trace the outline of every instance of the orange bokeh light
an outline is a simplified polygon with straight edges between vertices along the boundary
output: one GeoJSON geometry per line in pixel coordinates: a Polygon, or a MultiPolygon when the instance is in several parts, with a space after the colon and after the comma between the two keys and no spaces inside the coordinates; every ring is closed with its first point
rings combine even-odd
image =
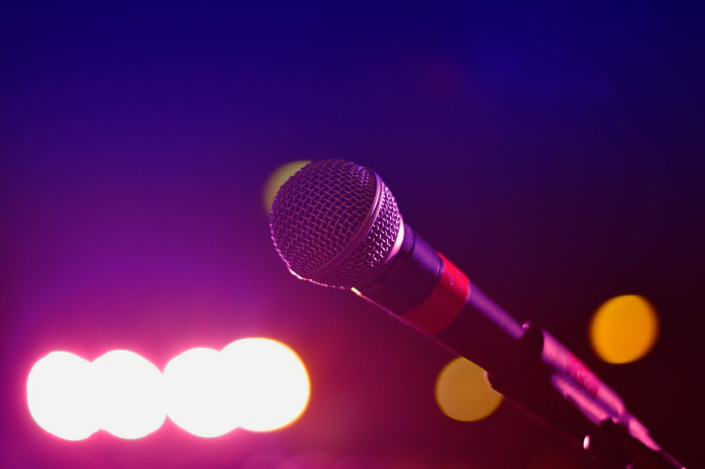
{"type": "Polygon", "coordinates": [[[443,413],[449,417],[461,421],[476,421],[487,417],[497,409],[501,402],[503,396],[491,388],[485,377],[484,370],[480,367],[464,358],[460,357],[449,362],[440,373],[436,382],[435,393],[436,400],[443,413]]]}
{"type": "Polygon", "coordinates": [[[594,314],[590,324],[589,333],[591,344],[596,354],[603,360],[610,363],[621,364],[635,361],[646,355],[653,347],[657,340],[659,332],[659,321],[657,312],[651,303],[642,296],[634,295],[624,295],[613,298],[602,304],[594,314]]]}

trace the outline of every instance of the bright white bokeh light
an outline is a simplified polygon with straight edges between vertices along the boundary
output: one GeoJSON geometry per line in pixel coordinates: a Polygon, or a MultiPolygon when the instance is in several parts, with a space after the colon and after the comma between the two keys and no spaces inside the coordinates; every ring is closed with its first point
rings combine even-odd
{"type": "Polygon", "coordinates": [[[236,416],[235,377],[224,370],[220,352],[206,348],[195,348],[187,351],[171,360],[164,369],[165,391],[167,412],[172,421],[185,430],[195,435],[203,437],[217,437],[229,432],[237,427],[239,421],[236,416]]]}
{"type": "Polygon", "coordinates": [[[50,353],[35,364],[29,374],[27,384],[27,396],[30,413],[37,424],[45,430],[61,438],[68,440],[83,440],[99,429],[99,424],[96,418],[95,395],[92,378],[90,362],[68,352],[58,351],[50,353]]]}
{"type": "Polygon", "coordinates": [[[98,419],[102,429],[120,438],[129,439],[141,438],[158,429],[166,418],[166,407],[164,402],[163,377],[159,370],[150,362],[134,352],[123,350],[113,350],[93,361],[92,368],[98,404],[98,419]]]}
{"type": "Polygon", "coordinates": [[[283,344],[270,339],[260,338],[250,338],[236,341],[225,347],[221,352],[224,368],[237,384],[235,397],[238,426],[253,431],[269,431],[278,429],[291,423],[301,415],[307,406],[310,394],[310,384],[307,372],[302,362],[295,352],[283,344]]]}
{"type": "Polygon", "coordinates": [[[240,427],[253,431],[269,431],[281,428],[295,421],[305,411],[310,395],[310,382],[304,365],[295,352],[282,343],[270,339],[253,338],[234,341],[220,352],[206,348],[188,350],[170,361],[162,374],[152,363],[135,353],[124,350],[110,351],[91,363],[68,352],[52,352],[37,362],[28,375],[27,396],[30,413],[39,426],[58,437],[69,440],[81,440],[102,429],[120,438],[137,439],[152,433],[161,426],[167,415],[184,430],[201,437],[218,437],[240,427]]]}

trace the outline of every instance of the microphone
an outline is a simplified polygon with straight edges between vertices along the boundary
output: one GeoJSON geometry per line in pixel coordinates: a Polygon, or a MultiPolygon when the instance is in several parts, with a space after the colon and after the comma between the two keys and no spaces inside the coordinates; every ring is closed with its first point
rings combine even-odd
{"type": "Polygon", "coordinates": [[[465,357],[485,369],[491,385],[529,412],[565,430],[576,422],[563,407],[567,402],[596,425],[585,440],[585,448],[596,454],[606,454],[625,468],[635,460],[646,468],[683,468],[659,447],[642,424],[628,412],[619,396],[552,336],[529,322],[520,324],[479,290],[464,273],[422,239],[403,219],[391,191],[374,171],[350,162],[339,160],[323,160],[306,165],[281,186],[273,201],[270,220],[271,237],[280,256],[295,277],[324,286],[350,290],[411,326],[453,354],[465,357]]]}

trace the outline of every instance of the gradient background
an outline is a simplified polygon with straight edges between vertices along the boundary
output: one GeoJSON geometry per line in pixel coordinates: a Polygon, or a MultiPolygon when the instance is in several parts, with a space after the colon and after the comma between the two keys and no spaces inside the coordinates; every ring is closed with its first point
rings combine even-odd
{"type": "Polygon", "coordinates": [[[704,179],[705,15],[699,10],[630,4],[606,7],[430,4],[326,7],[266,4],[257,7],[205,4],[39,6],[20,3],[0,6],[0,353],[1,381],[0,466],[9,468],[236,467],[260,454],[298,455],[309,452],[340,457],[366,456],[407,468],[417,467],[526,468],[542,453],[567,447],[556,437],[506,404],[484,422],[460,423],[443,416],[433,399],[433,384],[449,355],[351,294],[306,284],[291,277],[273,249],[261,200],[263,185],[274,168],[296,159],[345,158],[375,169],[392,189],[406,221],[519,320],[529,318],[546,327],[616,389],[661,444],[690,467],[705,465],[702,441],[702,330],[705,323],[705,183],[704,179]],[[125,348],[139,353],[162,369],[168,360],[191,346],[220,348],[238,338],[268,336],[294,347],[308,367],[313,387],[309,409],[297,423],[279,432],[260,434],[238,430],[213,440],[195,438],[167,421],[160,430],[141,440],[125,441],[101,432],[80,443],[60,440],[38,428],[27,411],[24,388],[31,364],[51,350],[67,350],[91,360],[112,349],[125,348]],[[620,294],[642,294],[655,304],[662,321],[661,339],[648,357],[627,366],[601,363],[588,346],[587,327],[592,313],[603,301],[620,294]]]}

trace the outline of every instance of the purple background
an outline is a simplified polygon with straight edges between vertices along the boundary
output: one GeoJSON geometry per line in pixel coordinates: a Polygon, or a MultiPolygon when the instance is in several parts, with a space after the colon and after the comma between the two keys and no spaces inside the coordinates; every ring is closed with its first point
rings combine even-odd
{"type": "Polygon", "coordinates": [[[365,454],[378,460],[417,459],[430,468],[457,461],[467,468],[525,468],[542,451],[567,448],[559,439],[506,404],[486,421],[466,425],[444,417],[432,398],[436,375],[449,358],[442,350],[350,294],[305,284],[290,276],[273,249],[261,200],[262,186],[273,169],[295,159],[343,158],[374,168],[394,192],[406,221],[519,320],[530,318],[549,329],[613,386],[663,445],[692,468],[705,464],[702,441],[702,328],[705,322],[705,211],[704,150],[705,16],[702,11],[640,5],[597,7],[435,4],[318,7],[270,4],[253,7],[199,4],[42,6],[19,3],[0,6],[0,449],[1,467],[237,467],[258,454],[295,455],[312,451],[332,453],[332,458],[365,454]],[[162,369],[169,359],[192,346],[220,348],[238,338],[265,335],[285,342],[298,352],[310,371],[313,390],[308,410],[299,423],[268,435],[236,431],[215,440],[193,438],[170,422],[144,440],[124,441],[101,432],[82,442],[64,442],[38,428],[27,411],[24,388],[31,364],[51,350],[68,350],[90,360],[118,347],[138,352],[162,369]],[[644,294],[660,312],[663,330],[655,350],[640,362],[618,366],[601,363],[590,350],[586,332],[591,314],[603,301],[620,294],[644,294]]]}

